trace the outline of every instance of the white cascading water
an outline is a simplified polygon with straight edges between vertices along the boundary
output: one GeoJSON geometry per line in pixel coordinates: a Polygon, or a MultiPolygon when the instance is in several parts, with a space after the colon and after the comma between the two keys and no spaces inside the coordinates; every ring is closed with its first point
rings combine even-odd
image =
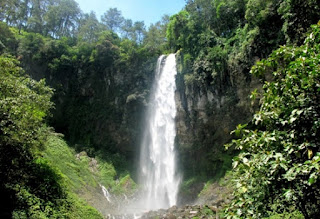
{"type": "Polygon", "coordinates": [[[111,196],[108,190],[102,185],[100,185],[101,188],[105,198],[107,199],[107,201],[111,203],[111,196]]]}
{"type": "Polygon", "coordinates": [[[176,158],[174,146],[174,142],[176,134],[175,123],[176,110],[175,95],[176,86],[175,82],[176,66],[175,54],[170,54],[168,57],[162,56],[158,59],[155,83],[153,89],[147,117],[145,133],[142,145],[141,146],[140,158],[141,184],[144,186],[145,192],[143,196],[143,201],[145,210],[152,210],[164,208],[168,208],[176,204],[179,185],[180,180],[176,173],[176,158]]]}

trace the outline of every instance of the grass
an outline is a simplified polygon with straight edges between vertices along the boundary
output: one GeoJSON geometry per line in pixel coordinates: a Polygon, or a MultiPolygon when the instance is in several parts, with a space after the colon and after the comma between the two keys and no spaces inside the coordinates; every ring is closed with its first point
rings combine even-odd
{"type": "Polygon", "coordinates": [[[304,219],[304,217],[299,211],[295,211],[290,213],[285,212],[281,214],[276,214],[271,216],[267,218],[264,219],[292,219],[290,218],[299,219],[304,219]]]}
{"type": "Polygon", "coordinates": [[[104,205],[97,195],[101,197],[102,193],[100,194],[101,189],[100,185],[104,186],[114,195],[119,195],[124,194],[131,195],[136,191],[137,187],[136,183],[131,178],[129,174],[118,175],[112,163],[99,158],[91,158],[84,152],[77,154],[75,150],[69,146],[63,139],[61,135],[52,132],[47,138],[44,149],[41,154],[42,158],[46,160],[51,167],[62,176],[63,182],[62,182],[68,193],[68,201],[70,204],[72,210],[68,210],[66,217],[69,218],[102,218],[101,214],[94,208],[88,205],[88,203],[84,200],[90,200],[90,203],[102,211],[104,211],[102,206],[104,205]]]}
{"type": "Polygon", "coordinates": [[[75,156],[75,151],[68,146],[64,140],[60,137],[56,135],[49,136],[47,141],[46,148],[44,151],[44,157],[50,161],[51,165],[60,170],[63,175],[67,185],[69,186],[72,191],[76,192],[86,186],[98,187],[98,183],[95,177],[96,177],[89,169],[88,164],[88,160],[77,160],[75,156]]]}

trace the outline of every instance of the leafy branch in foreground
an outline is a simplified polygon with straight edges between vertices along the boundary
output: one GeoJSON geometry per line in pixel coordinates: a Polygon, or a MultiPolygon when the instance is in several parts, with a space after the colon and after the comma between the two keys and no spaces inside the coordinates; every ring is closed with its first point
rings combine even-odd
{"type": "Polygon", "coordinates": [[[272,73],[274,80],[265,82],[263,98],[261,100],[261,108],[254,116],[252,121],[254,128],[250,129],[241,125],[233,132],[242,134],[242,138],[233,141],[227,148],[233,146],[242,151],[234,160],[233,165],[234,170],[235,198],[231,204],[225,209],[226,218],[261,218],[298,209],[305,218],[316,218],[320,213],[320,181],[319,177],[320,165],[320,60],[320,24],[312,26],[313,31],[307,38],[304,45],[300,47],[292,47],[284,46],[273,52],[270,57],[257,63],[251,71],[254,75],[261,76],[272,73]]]}

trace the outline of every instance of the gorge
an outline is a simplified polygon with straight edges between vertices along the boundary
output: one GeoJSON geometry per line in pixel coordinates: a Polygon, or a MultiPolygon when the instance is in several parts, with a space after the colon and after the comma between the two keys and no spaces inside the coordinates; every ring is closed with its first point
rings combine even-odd
{"type": "Polygon", "coordinates": [[[0,6],[0,190],[1,197],[0,218],[103,218],[151,210],[144,216],[151,218],[174,216],[207,218],[219,216],[230,218],[318,218],[320,198],[319,95],[319,59],[320,19],[319,0],[249,0],[188,0],[181,11],[171,16],[165,16],[158,22],[146,28],[143,23],[125,19],[117,9],[108,10],[103,20],[99,20],[94,13],[84,13],[79,9],[75,0],[14,0],[3,0],[0,6]],[[116,26],[109,27],[114,20],[116,26]]]}

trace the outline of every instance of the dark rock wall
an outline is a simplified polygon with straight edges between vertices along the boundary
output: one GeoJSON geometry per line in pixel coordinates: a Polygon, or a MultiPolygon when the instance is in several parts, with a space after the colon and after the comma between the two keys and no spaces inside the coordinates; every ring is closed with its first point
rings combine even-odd
{"type": "Polygon", "coordinates": [[[193,176],[215,177],[219,177],[224,174],[224,171],[230,168],[232,156],[234,155],[234,151],[225,151],[224,144],[229,143],[234,136],[229,133],[235,129],[238,124],[243,124],[249,122],[255,109],[257,109],[257,102],[252,103],[249,97],[253,90],[262,88],[257,78],[251,78],[248,71],[241,69],[232,73],[227,75],[224,79],[213,84],[190,84],[186,85],[183,73],[187,71],[181,62],[181,54],[178,53],[178,67],[176,99],[177,105],[177,115],[176,119],[177,131],[177,137],[176,141],[179,154],[179,164],[185,178],[193,176]]]}
{"type": "Polygon", "coordinates": [[[85,151],[92,156],[98,153],[108,159],[112,157],[112,161],[116,167],[120,166],[125,171],[128,167],[134,171],[134,162],[139,149],[141,134],[143,127],[143,116],[146,109],[150,90],[154,79],[154,71],[158,57],[156,55],[152,56],[135,55],[132,59],[125,61],[116,56],[111,60],[107,57],[101,55],[93,61],[73,60],[64,64],[61,60],[58,66],[54,69],[49,66],[52,60],[46,62],[33,60],[26,57],[22,59],[22,64],[28,74],[33,78],[38,79],[45,78],[47,83],[56,90],[53,99],[55,106],[49,123],[55,128],[57,132],[63,133],[70,144],[75,146],[76,150],[81,151],[85,151]]]}

